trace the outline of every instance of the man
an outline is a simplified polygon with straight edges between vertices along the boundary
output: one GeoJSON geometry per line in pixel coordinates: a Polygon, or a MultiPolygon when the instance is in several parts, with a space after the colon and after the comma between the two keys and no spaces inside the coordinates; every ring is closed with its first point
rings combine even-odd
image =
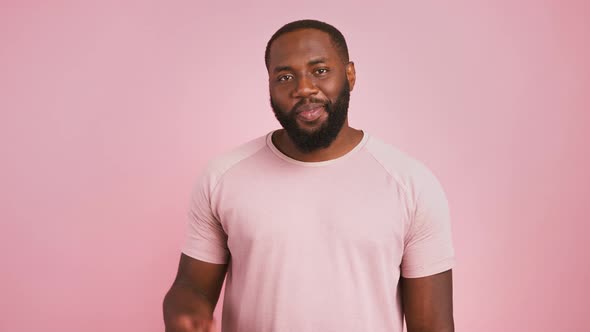
{"type": "Polygon", "coordinates": [[[402,331],[404,315],[408,331],[453,331],[451,268],[454,261],[448,205],[442,188],[432,173],[419,162],[365,132],[350,127],[347,118],[349,96],[355,85],[355,68],[349,57],[345,39],[337,29],[323,22],[305,20],[289,23],[278,30],[268,42],[265,59],[268,72],[271,107],[283,128],[251,141],[211,162],[196,185],[192,196],[188,238],[181,257],[177,277],[164,300],[164,318],[167,331],[212,331],[212,316],[227,271],[222,324],[223,331],[402,331]]]}

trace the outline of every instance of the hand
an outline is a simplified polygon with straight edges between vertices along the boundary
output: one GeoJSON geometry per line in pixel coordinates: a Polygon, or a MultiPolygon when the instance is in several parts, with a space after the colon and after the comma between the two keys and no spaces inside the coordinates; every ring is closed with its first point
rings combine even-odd
{"type": "Polygon", "coordinates": [[[196,332],[216,332],[216,325],[214,320],[198,320],[200,321],[193,322],[194,330],[196,332]]]}
{"type": "Polygon", "coordinates": [[[214,320],[205,318],[196,318],[186,316],[182,317],[177,317],[174,322],[173,327],[168,325],[165,332],[217,332],[216,328],[216,324],[214,320]]]}

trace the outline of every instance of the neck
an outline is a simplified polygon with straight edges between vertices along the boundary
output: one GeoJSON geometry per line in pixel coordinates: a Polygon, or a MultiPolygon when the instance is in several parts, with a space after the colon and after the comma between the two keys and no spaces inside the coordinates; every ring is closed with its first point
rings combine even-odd
{"type": "Polygon", "coordinates": [[[317,162],[335,159],[344,155],[356,147],[362,139],[363,135],[363,131],[352,128],[348,124],[348,120],[346,120],[337,136],[330,146],[326,148],[307,153],[300,151],[283,128],[273,133],[272,141],[279,151],[293,159],[305,162],[317,162]]]}

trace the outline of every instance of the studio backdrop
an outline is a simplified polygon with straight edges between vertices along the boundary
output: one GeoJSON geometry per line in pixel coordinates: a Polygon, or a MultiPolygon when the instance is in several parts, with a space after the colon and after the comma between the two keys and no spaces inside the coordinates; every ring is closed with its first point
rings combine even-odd
{"type": "Polygon", "coordinates": [[[200,1],[3,1],[0,5],[0,331],[163,331],[162,300],[173,280],[185,234],[189,196],[194,181],[209,160],[238,145],[280,127],[270,109],[264,55],[265,44],[275,30],[289,21],[306,18],[323,20],[339,28],[345,36],[358,74],[349,112],[351,126],[367,131],[424,162],[436,174],[446,191],[450,205],[457,262],[453,274],[456,331],[498,332],[582,331],[590,325],[589,303],[590,251],[588,244],[590,206],[590,3],[586,1],[304,1],[300,2],[256,1],[212,2],[200,1]]]}

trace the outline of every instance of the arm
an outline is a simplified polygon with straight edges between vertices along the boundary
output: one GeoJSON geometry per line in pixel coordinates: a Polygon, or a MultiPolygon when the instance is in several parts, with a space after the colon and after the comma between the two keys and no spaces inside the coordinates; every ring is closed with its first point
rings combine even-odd
{"type": "Polygon", "coordinates": [[[425,277],[417,278],[402,278],[401,281],[403,306],[408,332],[454,332],[453,308],[452,299],[452,269],[448,271],[425,277]]]}
{"type": "Polygon", "coordinates": [[[177,275],[170,289],[165,296],[163,304],[163,309],[166,332],[189,332],[212,331],[212,320],[213,312],[218,300],[227,269],[227,264],[213,264],[194,259],[182,253],[177,274],[177,275]]]}

